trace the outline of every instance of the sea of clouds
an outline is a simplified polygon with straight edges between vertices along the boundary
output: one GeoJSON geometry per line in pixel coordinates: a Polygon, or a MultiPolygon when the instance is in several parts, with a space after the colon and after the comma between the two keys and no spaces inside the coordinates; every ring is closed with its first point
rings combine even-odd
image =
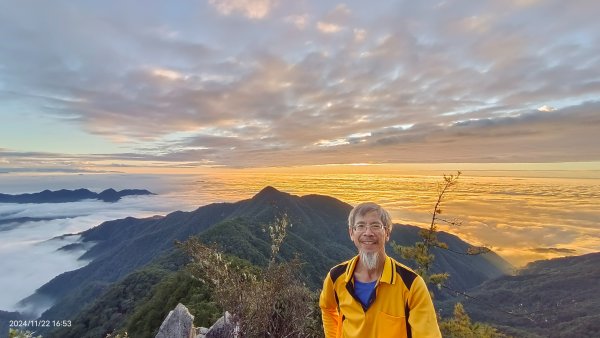
{"type": "MultiPolygon", "coordinates": [[[[131,216],[138,217],[147,217],[155,215],[164,215],[176,210],[190,210],[196,206],[188,205],[181,199],[167,191],[165,181],[160,178],[141,176],[134,180],[130,177],[126,180],[117,175],[83,177],[79,176],[27,176],[0,177],[0,193],[9,193],[13,194],[40,191],[45,190],[87,188],[96,192],[112,187],[118,190],[129,188],[137,188],[148,189],[159,194],[152,196],[127,196],[115,203],[108,203],[97,200],[87,200],[78,202],[29,204],[0,203],[0,281],[0,310],[11,311],[24,310],[16,304],[22,299],[32,294],[35,290],[61,273],[82,267],[89,262],[77,259],[85,252],[83,248],[67,251],[58,249],[66,245],[76,242],[80,236],[56,237],[68,234],[75,234],[98,225],[105,221],[131,216]],[[42,218],[43,220],[20,222],[18,218],[42,218]]],[[[27,309],[39,313],[46,309],[27,309]]]]}

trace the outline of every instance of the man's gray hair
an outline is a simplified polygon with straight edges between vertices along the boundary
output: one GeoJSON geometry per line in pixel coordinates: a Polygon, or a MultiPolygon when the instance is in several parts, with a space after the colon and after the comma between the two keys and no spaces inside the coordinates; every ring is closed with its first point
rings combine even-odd
{"type": "Polygon", "coordinates": [[[383,225],[391,232],[392,228],[392,220],[389,214],[384,208],[377,204],[372,202],[367,202],[356,205],[351,211],[348,218],[348,227],[354,227],[355,218],[358,216],[363,216],[370,212],[375,211],[379,217],[383,225]]]}

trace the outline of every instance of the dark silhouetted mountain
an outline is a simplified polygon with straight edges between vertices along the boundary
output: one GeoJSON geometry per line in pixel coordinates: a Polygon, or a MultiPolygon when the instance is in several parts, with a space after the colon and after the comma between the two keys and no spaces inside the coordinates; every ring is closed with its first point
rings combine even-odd
{"type": "MultiPolygon", "coordinates": [[[[600,331],[600,252],[584,255],[538,261],[529,264],[514,276],[504,276],[485,282],[467,293],[475,298],[460,300],[471,317],[475,320],[493,323],[507,333],[520,337],[599,337],[600,331]]],[[[443,312],[449,314],[453,303],[458,300],[454,299],[441,304],[443,312]]]]}
{"type": "MultiPolygon", "coordinates": [[[[57,299],[55,305],[43,314],[42,318],[72,318],[80,310],[109,289],[111,285],[136,270],[174,251],[174,241],[183,241],[192,236],[199,236],[203,241],[216,243],[225,251],[258,265],[267,264],[271,252],[269,235],[264,226],[273,222],[276,216],[285,211],[289,217],[291,225],[280,251],[280,259],[290,259],[296,255],[306,262],[303,273],[309,286],[319,288],[328,270],[336,264],[355,255],[356,250],[348,235],[347,217],[352,206],[331,197],[318,195],[295,196],[267,186],[252,198],[234,203],[217,203],[204,206],[190,212],[177,211],[167,215],[141,219],[131,217],[105,222],[80,234],[84,243],[96,243],[80,258],[92,261],[88,265],[77,270],[63,273],[38,289],[35,294],[22,301],[23,305],[35,303],[37,298],[48,298],[57,299]]],[[[473,287],[488,279],[502,275],[511,269],[510,265],[494,253],[477,256],[467,256],[442,251],[436,252],[435,271],[450,271],[452,284],[456,287],[466,288],[473,287]]],[[[396,225],[391,238],[402,244],[411,244],[418,239],[418,227],[396,225]]],[[[439,237],[457,252],[470,246],[455,236],[441,233],[439,237]]]]}
{"type": "Polygon", "coordinates": [[[100,193],[96,193],[86,189],[69,190],[63,189],[55,191],[45,190],[38,193],[29,193],[16,195],[4,194],[0,194],[0,203],[56,203],[75,202],[90,199],[94,199],[101,200],[105,202],[115,202],[124,196],[139,195],[154,195],[153,193],[147,190],[133,189],[126,189],[118,192],[111,188],[105,190],[100,193]]]}

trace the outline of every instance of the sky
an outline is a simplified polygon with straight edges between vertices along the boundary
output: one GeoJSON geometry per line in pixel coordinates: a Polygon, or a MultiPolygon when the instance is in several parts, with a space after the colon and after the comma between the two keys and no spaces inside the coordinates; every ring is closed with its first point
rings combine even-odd
{"type": "Polygon", "coordinates": [[[285,167],[302,165],[420,163],[568,163],[597,163],[600,159],[600,42],[599,1],[492,0],[488,1],[373,1],[200,0],[176,2],[152,1],[0,1],[0,172],[128,172],[195,171],[208,167],[225,168],[285,167]]]}

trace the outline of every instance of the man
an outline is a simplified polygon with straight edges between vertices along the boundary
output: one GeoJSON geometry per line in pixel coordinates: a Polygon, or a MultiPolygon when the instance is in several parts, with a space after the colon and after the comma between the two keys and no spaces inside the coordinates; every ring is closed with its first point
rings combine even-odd
{"type": "Polygon", "coordinates": [[[356,206],[350,213],[348,220],[350,238],[358,249],[358,255],[351,259],[332,268],[325,279],[320,301],[324,329],[326,338],[417,337],[441,337],[433,304],[424,280],[412,270],[386,255],[385,246],[392,230],[392,222],[389,213],[376,203],[363,203],[356,206]]]}

